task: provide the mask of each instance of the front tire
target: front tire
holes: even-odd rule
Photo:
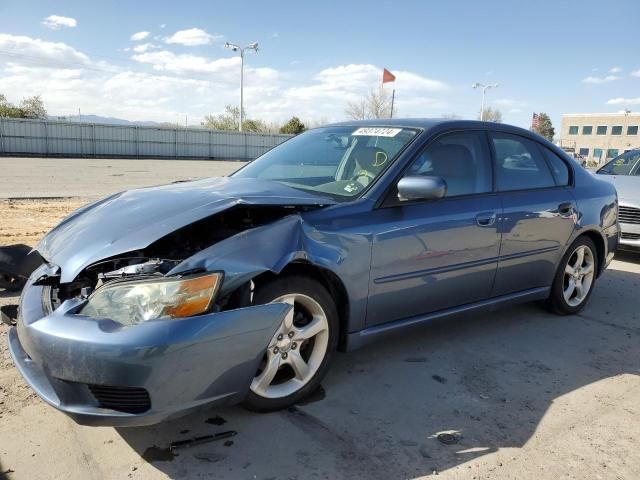
[[[567,251],[559,265],[554,281],[548,303],[552,311],[561,315],[566,315],[578,313],[586,305],[595,285],[598,261],[596,248],[592,240],[587,237],[579,237]]]
[[[299,275],[287,275],[257,287],[253,297],[253,304],[262,304],[280,302],[293,304],[294,308],[280,326],[271,340],[250,387],[250,391],[244,403],[245,407],[253,411],[264,412],[278,410],[295,404],[316,390],[327,371],[337,346],[338,340],[339,323],[336,306],[330,294],[322,284],[308,277]]]

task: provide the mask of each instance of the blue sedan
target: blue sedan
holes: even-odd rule
[[[501,124],[468,121],[396,119],[338,124],[312,130],[290,139],[227,178],[215,178],[122,192],[86,206],[71,214],[42,239],[36,249],[45,261],[28,280],[22,295],[17,327],[10,331],[9,344],[15,364],[35,392],[45,401],[82,424],[131,426],[155,423],[205,406],[241,403],[254,411],[270,411],[296,404],[318,387],[337,350],[349,351],[386,336],[442,318],[517,302],[542,300],[559,315],[578,313],[587,303],[597,280],[612,259],[619,240],[616,188],[581,169],[557,147],[529,131]]]

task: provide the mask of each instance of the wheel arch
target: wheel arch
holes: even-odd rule
[[[592,229],[580,232],[567,247],[568,248],[579,239],[583,237],[589,238],[594,244],[596,248],[597,262],[596,278],[600,276],[605,269],[606,255],[606,250],[605,241],[603,235],[599,231]]]
[[[341,352],[346,350],[346,339],[349,328],[349,297],[345,286],[340,277],[330,270],[314,264],[306,260],[295,260],[288,264],[278,272],[266,271],[254,277],[252,281],[257,285],[263,284],[276,278],[288,275],[303,275],[318,281],[326,288],[334,300],[338,314],[340,326],[338,348]]]

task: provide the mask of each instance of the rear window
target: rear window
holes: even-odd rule
[[[496,157],[496,173],[498,190],[505,191],[552,187],[556,184],[549,168],[539,149],[533,141],[520,136],[501,133],[492,133],[491,135]]]
[[[557,155],[553,152],[547,148],[541,147],[544,155],[552,169],[554,176],[558,185],[565,186],[569,184],[570,179],[569,168],[565,162]],[[585,156],[588,155],[588,149],[581,149],[581,155],[583,150],[587,150]]]

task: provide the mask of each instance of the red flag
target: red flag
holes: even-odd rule
[[[396,78],[390,71],[385,68],[384,67],[383,74],[382,83],[394,82]]]

